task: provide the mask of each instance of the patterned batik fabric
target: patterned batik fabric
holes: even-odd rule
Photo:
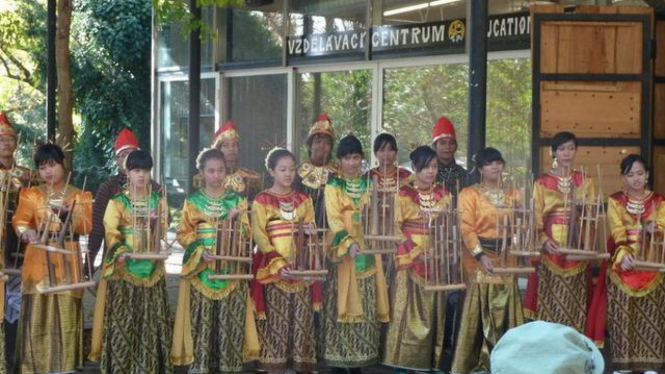
[[[608,324],[610,340],[611,359],[615,370],[648,370],[661,371],[665,370],[665,313],[663,309],[665,302],[665,284],[662,282],[650,292],[640,297],[632,296],[622,290],[615,282],[608,280]]]
[[[109,281],[108,285],[101,365],[101,372],[105,374],[144,374],[148,373],[161,374],[172,374],[173,370],[169,358],[171,343],[171,323],[169,319],[168,298],[165,279],[163,278],[151,287],[135,286],[124,280]]]
[[[324,333],[323,348],[324,362],[327,366],[336,367],[353,368],[373,365],[379,361],[380,329],[380,324],[377,317],[376,284],[375,275],[358,279],[358,289],[365,318],[359,321],[349,322],[338,322],[337,313],[337,274],[336,267],[332,265],[325,288],[326,299],[324,303]]]
[[[208,298],[193,287],[191,289],[190,312],[192,323],[192,339],[194,346],[194,361],[189,369],[188,373],[218,373],[239,372],[243,370],[244,359],[243,354],[243,347],[245,323],[245,314],[248,286],[246,282],[242,282],[225,298],[218,300]]]
[[[524,315],[518,286],[512,276],[490,276],[483,274],[475,276],[484,281],[468,280],[469,285],[464,303],[460,330],[454,357],[452,372],[462,374],[478,372],[490,372],[490,353],[500,339],[509,329],[524,324]]]
[[[441,361],[445,328],[446,292],[426,292],[422,285],[410,275],[408,270],[397,271],[391,300],[392,312],[385,343],[385,350],[383,364],[396,367],[421,371],[442,370],[443,365]]]
[[[538,270],[538,319],[544,321],[562,324],[575,328],[581,333],[585,332],[588,291],[588,275],[586,270],[580,272],[574,275],[566,276],[559,275],[542,263]]]
[[[316,343],[314,327],[314,314],[312,307],[309,287],[300,287],[292,292],[281,289],[279,284],[267,284],[264,288],[264,298],[266,305],[266,318],[257,320],[257,325],[259,336],[260,348],[259,369],[271,372],[281,372],[291,368],[297,372],[312,371],[316,369]]]
[[[24,374],[39,373],[73,373],[83,362],[83,325],[81,299],[65,295],[52,294],[48,295],[39,294],[23,295],[22,302],[21,317],[19,321],[19,333],[17,345],[17,358],[20,372]]]

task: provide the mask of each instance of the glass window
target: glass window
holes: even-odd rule
[[[448,117],[455,125],[458,142],[456,157],[459,163],[466,166],[466,157],[468,126],[468,67],[464,64],[449,64],[447,65],[384,69],[383,130],[394,134],[397,138],[399,150],[399,163],[404,166],[410,166],[409,153],[418,146],[431,144],[431,129],[439,117],[444,116]]]
[[[183,26],[179,21],[166,24],[158,25],[159,30],[157,63],[159,68],[176,67],[185,67],[189,65],[189,40],[188,35],[183,34]],[[213,37],[207,37],[202,40],[201,53],[201,62],[202,66],[211,66],[214,64],[213,57]],[[213,25],[213,10],[209,7],[202,7],[202,18],[206,24]]]
[[[228,86],[228,110],[223,117],[233,120],[238,129],[240,140],[240,166],[253,170],[266,175],[265,166],[265,158],[269,150],[275,146],[286,146],[287,130],[287,74],[276,74],[244,77],[235,77],[226,79]]]
[[[220,8],[221,35],[226,35],[224,39],[226,43],[224,62],[272,62],[276,65],[281,65],[283,44],[283,0],[276,0],[260,6],[254,6],[246,5],[234,7]]]
[[[296,93],[297,97],[296,118],[296,132],[294,152],[301,162],[306,161],[307,157],[306,138],[311,126],[322,112],[327,112],[331,120],[337,141],[347,134],[352,133],[360,139],[365,150],[365,155],[368,160],[371,153],[371,134],[372,70],[358,70],[316,73],[301,73],[296,75]]]
[[[526,58],[488,60],[486,139],[487,146],[491,146],[500,150],[507,164],[508,170],[512,170],[515,176],[526,177],[531,174],[531,147],[532,125],[531,109],[532,101],[531,58]]]
[[[468,0],[373,0],[373,25],[387,25],[412,24],[434,22],[462,18],[466,18]],[[496,15],[517,12],[528,12],[531,4],[538,2],[535,0],[490,0],[488,9],[489,15]],[[596,5],[597,1],[591,0],[564,0],[558,2],[563,5]]]
[[[163,135],[163,139],[161,156],[162,168],[169,195],[169,202],[172,207],[181,207],[187,192],[190,181],[187,174],[188,154],[187,134],[189,106],[189,81],[162,81],[161,86],[161,120]],[[200,132],[200,141],[201,147],[206,146],[214,132],[215,96],[215,78],[206,78],[201,80]]]
[[[291,60],[296,61],[301,57],[310,56],[335,57],[364,56],[365,46],[365,37],[367,13],[367,0],[291,0],[289,4],[289,35],[288,54]],[[346,40],[339,38],[325,38],[332,33],[347,36]],[[334,42],[338,42],[338,47],[333,48]]]

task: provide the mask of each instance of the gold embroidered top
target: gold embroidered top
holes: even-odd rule
[[[500,188],[495,190],[489,189],[478,184],[462,189],[458,198],[458,205],[460,213],[460,229],[464,246],[468,250],[463,253],[463,265],[465,274],[470,274],[482,268],[475,257],[482,253],[495,262],[499,259],[495,244],[501,239],[501,233],[497,232],[497,223],[502,226],[504,218],[510,213],[511,209],[519,204],[520,194],[517,189]],[[500,249],[502,243],[498,243]],[[513,260],[512,256],[508,257]]]

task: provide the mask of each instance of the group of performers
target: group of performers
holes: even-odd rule
[[[231,121],[220,127],[210,148],[202,151],[197,160],[196,190],[184,202],[176,240],[184,249],[175,320],[171,319],[165,274],[166,253],[162,245],[170,217],[165,189],[150,178],[153,161],[128,128],[121,131],[114,147],[120,172],[100,186],[94,202],[91,194],[70,185],[63,150],[53,144],[40,145],[34,154],[35,173],[15,165],[16,134],[5,114],[0,115],[1,206],[6,210],[3,236],[3,295],[0,345],[13,342],[0,351],[19,373],[71,373],[84,363],[82,303],[90,259],[103,249],[89,359],[100,363],[102,373],[172,373],[174,366],[188,366],[190,373],[241,372],[253,361],[261,373],[313,372],[323,364],[337,374],[355,374],[368,365],[385,364],[400,372],[442,371],[449,365],[443,352],[453,352],[452,373],[491,372],[489,356],[503,333],[531,319],[561,323],[587,333],[601,345],[608,321],[613,365],[620,370],[665,370],[665,316],[659,308],[665,300],[665,285],[658,267],[645,268],[640,256],[648,236],[661,238],[665,224],[665,199],[647,189],[649,168],[642,156],[628,155],[620,165],[625,188],[606,199],[611,257],[601,260],[560,253],[569,241],[576,203],[594,201],[598,193],[590,175],[573,169],[578,140],[571,132],[558,133],[551,144],[553,167],[528,187],[505,183],[506,162],[498,149],[484,148],[472,161],[481,182],[467,186],[468,172],[455,162],[457,140],[453,124],[443,116],[434,124],[431,144],[419,146],[410,153],[411,170],[397,166],[398,145],[394,136],[383,132],[372,143],[378,166],[365,172],[362,167],[366,154],[360,141],[350,134],[337,141],[330,118],[323,113],[312,126],[307,139],[308,161],[298,166],[293,153],[280,147],[269,151],[265,164],[270,183],[262,192],[262,174],[238,167],[239,132]],[[519,209],[534,215],[534,255],[528,261],[504,254],[520,240],[506,234],[503,225]],[[454,290],[465,288],[459,327],[451,321],[449,300]],[[503,271],[521,266],[533,268],[522,300],[515,273]],[[89,234],[87,257],[78,245],[79,236]],[[445,236],[443,258],[431,253]],[[592,263],[602,265],[596,283],[592,282]],[[381,250],[373,250],[370,241],[381,242]]]

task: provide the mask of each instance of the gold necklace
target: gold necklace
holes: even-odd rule
[[[435,205],[436,201],[435,202],[433,191],[434,189],[435,188],[431,187],[426,190],[419,190],[418,188],[419,204],[421,209],[433,209]]]
[[[628,212],[632,215],[640,216],[644,213],[646,209],[644,204],[646,200],[649,196],[650,192],[645,190],[644,195],[640,198],[636,198],[632,196],[627,192],[624,192],[628,198],[628,200],[626,208]]]
[[[485,185],[481,184],[480,190],[483,195],[487,197],[495,207],[505,207],[506,205],[505,191],[501,187],[492,189]]]

